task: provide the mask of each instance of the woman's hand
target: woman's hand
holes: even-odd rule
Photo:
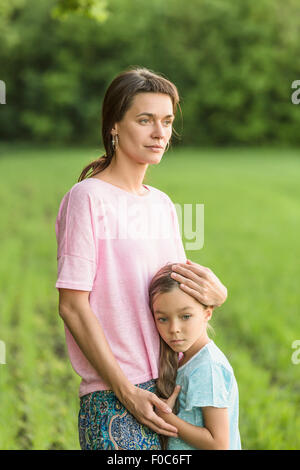
[[[166,403],[160,399],[153,393],[135,386],[133,386],[122,397],[118,397],[130,413],[141,423],[145,425],[157,433],[160,434],[171,437],[178,437],[177,429],[173,426],[169,424],[156,414],[153,407],[165,413],[170,413],[172,411]]]
[[[183,263],[174,264],[172,267],[173,272],[170,276],[180,283],[180,287],[183,291],[192,296],[201,303],[207,306],[212,306],[217,307],[223,304],[227,297],[227,289],[209,268],[200,265],[189,260],[185,264]]]

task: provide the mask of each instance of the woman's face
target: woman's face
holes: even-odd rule
[[[170,96],[165,94],[159,93],[146,92],[135,95],[132,105],[125,114],[122,120],[116,123],[111,133],[118,134],[118,144],[116,152],[117,158],[124,156],[131,159],[140,164],[159,164],[172,133],[172,124],[174,119],[172,102]]]

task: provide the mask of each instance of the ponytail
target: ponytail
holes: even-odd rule
[[[94,176],[102,171],[110,165],[112,158],[111,156],[110,158],[105,155],[104,155],[99,158],[95,160],[85,167],[82,171],[78,179],[78,183],[86,178],[89,178]]]

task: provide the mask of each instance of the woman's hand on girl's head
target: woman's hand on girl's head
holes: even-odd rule
[[[180,288],[185,292],[193,297],[201,303],[207,306],[212,306],[216,307],[222,305],[225,301],[227,297],[227,289],[210,269],[188,260],[185,264],[183,263],[174,264],[172,267],[173,272],[170,276],[180,283]]]
[[[178,437],[178,433],[176,428],[165,421],[155,413],[154,408],[165,413],[171,413],[171,408],[153,393],[135,386],[132,387],[130,392],[127,392],[121,401],[129,412],[141,423],[152,429],[156,433],[171,437]]]

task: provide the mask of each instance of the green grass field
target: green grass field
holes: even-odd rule
[[[300,158],[299,151],[279,149],[169,150],[159,166],[149,169],[145,182],[164,191],[178,204],[205,204],[205,243],[201,251],[186,251],[189,258],[211,268],[228,288],[229,296],[225,304],[215,312],[212,324],[215,331],[214,341],[228,357],[235,371],[240,393],[240,431],[243,449],[300,449],[300,366],[292,363],[292,342],[300,338],[299,304],[300,254]],[[83,166],[99,155],[98,149],[49,149],[2,145],[0,149],[1,251],[0,276],[0,339],[6,344],[6,364],[0,365],[0,449],[79,449],[77,426],[79,378],[72,369],[66,351],[63,325],[58,313],[58,294],[56,288],[56,255],[55,220],[61,198],[77,180]]]

